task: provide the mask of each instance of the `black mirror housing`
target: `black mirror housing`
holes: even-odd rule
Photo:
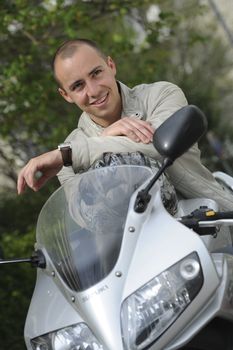
[[[180,156],[184,153],[194,144],[199,140],[202,135],[206,132],[207,128],[207,122],[206,118],[204,114],[197,106],[192,105],[188,105],[183,107],[177,111],[162,124],[160,126],[155,132],[153,136],[153,142],[154,146],[157,150],[165,159],[169,159],[171,163]]]

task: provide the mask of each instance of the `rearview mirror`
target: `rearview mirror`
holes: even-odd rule
[[[162,124],[155,132],[153,136],[153,142],[154,146],[163,157],[162,165],[144,189],[139,192],[135,201],[134,208],[135,212],[140,213],[145,211],[151,198],[149,191],[161,175],[174,161],[176,159],[188,150],[193,144],[197,142],[207,129],[207,121],[205,116],[199,108],[193,105],[190,105],[183,107],[177,111]]]
[[[153,138],[153,142],[154,146],[157,150],[165,159],[169,159],[170,165],[176,159],[184,153],[195,143],[199,140],[202,135],[206,132],[207,128],[207,121],[205,116],[201,110],[197,107],[193,105],[189,105],[183,107],[177,111],[160,126],[155,132]]]

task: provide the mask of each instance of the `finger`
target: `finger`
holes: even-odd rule
[[[132,131],[128,131],[128,133],[126,135],[128,138],[135,142],[140,142],[141,140],[137,135],[136,133],[131,130]]]
[[[155,129],[151,123],[146,121],[139,120],[138,123],[139,121],[139,125],[141,125],[141,127],[146,129],[148,131],[153,134],[155,131]]]
[[[19,175],[18,180],[18,189],[19,193],[21,193],[25,190],[26,186],[27,186],[32,189],[35,190],[36,186],[37,179],[36,179],[35,175],[37,171],[37,168],[34,163],[35,163],[33,159],[31,159],[27,165],[23,168]]]
[[[43,186],[48,180],[48,177],[44,175],[40,177],[34,184],[33,190],[36,191],[40,190]]]
[[[23,186],[23,192],[26,185],[34,191],[36,192],[47,182],[48,178],[45,174],[44,176],[41,172],[39,172],[31,169],[26,171],[24,177],[25,175]],[[22,193],[22,191],[20,188],[20,193]]]
[[[150,122],[138,119],[137,119],[134,117],[125,117],[127,118],[123,118],[122,120],[126,119],[128,123],[129,123],[135,127],[138,128],[142,127],[149,131],[150,133],[154,133],[155,129]]]
[[[142,127],[140,129],[136,129],[135,131],[135,135],[144,143],[149,143],[153,141],[153,133],[149,132],[146,128]]]
[[[152,141],[153,139],[154,129],[151,125],[144,121],[139,121],[132,118],[128,118],[128,120],[125,125],[125,127],[129,130],[134,132],[135,136],[139,138],[140,140],[141,141],[147,143]]]
[[[19,175],[17,183],[17,193],[20,194],[21,194],[25,191],[26,183],[23,177],[24,176]]]
[[[121,124],[120,131],[121,129],[121,135],[125,135],[126,136],[132,140],[136,142],[140,142],[141,140],[139,136],[138,135],[137,128],[132,124],[127,121],[123,121]]]
[[[143,129],[141,126],[137,125],[137,127],[133,126],[133,124],[129,124],[126,126],[125,124],[124,130],[124,134],[129,138],[137,142],[142,142],[146,144],[152,142],[153,134],[143,127]]]
[[[148,137],[138,130],[138,129],[131,125],[124,125],[124,127],[122,129],[122,134],[126,136],[130,139],[136,142],[138,142],[149,143],[151,140],[151,136]]]

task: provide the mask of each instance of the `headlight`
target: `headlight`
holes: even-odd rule
[[[91,350],[103,350],[102,346],[97,340],[93,334],[87,326],[83,323],[78,323],[80,324],[75,325],[52,332],[38,337],[31,340],[31,345],[34,350],[86,350],[84,349]]]
[[[199,292],[203,283],[203,276],[199,259],[197,253],[192,253],[151,280],[126,299],[123,303],[121,311],[121,322],[122,336],[124,345],[124,349],[131,350],[139,350],[145,348],[156,340],[179,316],[187,307]]]

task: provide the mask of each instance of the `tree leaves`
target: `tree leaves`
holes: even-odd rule
[[[232,100],[231,95],[233,80],[229,73],[232,66],[232,60],[227,47],[218,36],[214,25],[206,16],[209,9],[200,5],[199,0],[162,1],[142,0],[29,0],[1,0],[0,5],[0,47],[1,51],[0,62],[0,171],[11,184],[16,182],[18,171],[29,158],[56,147],[77,124],[80,111],[74,106],[66,103],[57,92],[51,68],[51,64],[55,50],[64,40],[80,37],[86,37],[97,41],[107,55],[111,55],[116,62],[118,67],[117,78],[130,86],[162,80],[172,81],[182,87],[190,103],[198,105],[206,114],[209,120],[209,126],[218,133],[225,131],[232,138],[232,125],[231,121]],[[4,248],[6,256],[30,255],[35,236],[36,219],[42,205],[58,185],[55,178],[43,190],[36,194],[29,191],[24,197],[16,197],[14,187],[1,182],[0,215],[0,240]],[[0,305],[2,318],[1,327],[1,348],[6,349],[19,350],[23,349],[23,325],[34,281],[34,273],[27,267],[1,267]]]

